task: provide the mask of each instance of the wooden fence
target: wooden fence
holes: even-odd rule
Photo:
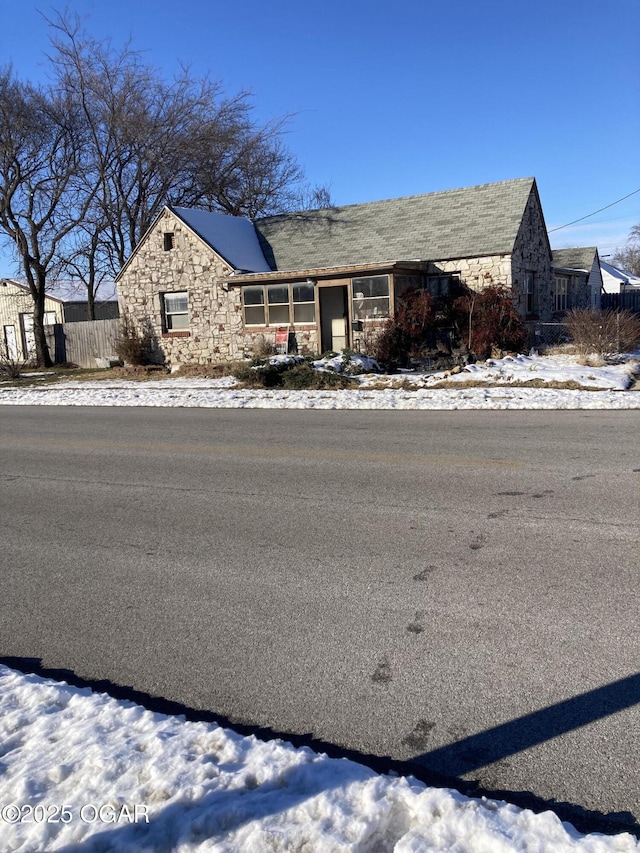
[[[72,322],[47,326],[45,332],[50,353],[53,359],[57,363],[69,362],[85,368],[96,367],[96,358],[108,358],[114,356],[116,341],[119,335],[120,323],[119,319],[109,319],[81,322]]]
[[[601,296],[601,306],[603,310],[607,309],[614,310],[628,310],[636,313],[640,313],[640,289],[635,288],[624,290],[620,293],[609,294],[604,292]]]

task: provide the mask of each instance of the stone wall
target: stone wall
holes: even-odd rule
[[[170,364],[223,362],[239,357],[239,334],[242,328],[240,293],[238,289],[229,287],[230,266],[207,246],[177,217],[166,210],[118,278],[118,287],[121,315],[127,314],[140,330],[150,328],[154,336],[154,360]],[[162,294],[187,290],[189,303],[189,330],[172,332],[163,329]],[[165,233],[173,233],[173,248],[165,250]]]
[[[234,269],[204,243],[176,216],[166,210],[118,278],[118,288],[121,316],[128,315],[140,331],[150,328],[154,339],[153,357],[156,362],[172,365],[187,363],[214,363],[230,361],[250,356],[265,345],[275,345],[275,327],[244,329],[242,319],[241,289],[233,284],[231,273]],[[165,329],[162,308],[162,294],[187,290],[189,305],[189,330],[171,332]],[[317,327],[306,326],[296,330],[292,342],[300,352],[316,353],[318,348]],[[165,250],[165,236],[173,233],[173,247]]]
[[[250,357],[261,352],[265,346],[271,350],[275,349],[275,342],[276,326],[244,329],[239,330],[236,345],[237,358]],[[306,325],[299,328],[290,325],[289,343],[291,352],[296,352],[302,355],[314,355],[319,352],[318,333],[317,326]]]
[[[434,274],[436,269],[445,273],[459,272],[462,283],[474,290],[479,291],[491,285],[496,286],[502,285],[510,287],[512,283],[511,268],[511,259],[509,255],[498,254],[489,256],[474,258],[451,259],[442,261],[437,260],[433,262]]]
[[[535,319],[549,322],[553,316],[553,278],[551,266],[551,252],[541,208],[536,192],[532,192],[528,201],[515,243],[511,261],[512,273],[512,286],[514,297],[514,304],[523,319]],[[534,280],[536,291],[536,304],[532,315],[528,315],[526,309],[526,294],[524,288],[524,273],[530,271],[534,272]]]

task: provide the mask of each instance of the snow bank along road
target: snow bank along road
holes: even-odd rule
[[[636,412],[305,412],[5,407],[0,425],[3,487],[0,495],[4,572],[0,642],[2,653],[72,670],[85,679],[105,679],[241,722],[313,736],[361,752],[417,762],[432,771],[478,781],[485,789],[525,792],[626,827],[637,828],[640,715],[637,561],[638,457]]]
[[[14,671],[0,664],[0,742],[3,746],[3,771],[0,782],[0,805],[3,850],[73,853],[161,853],[260,853],[275,849],[289,853],[363,853],[369,851],[459,853],[531,853],[535,850],[557,853],[640,853],[640,843],[629,834],[581,836],[549,810],[539,815],[503,802],[465,797],[454,791],[424,786],[414,779],[377,774],[362,765],[343,759],[338,760],[279,741],[242,737],[213,723],[187,722],[182,718],[150,712],[131,702]]]

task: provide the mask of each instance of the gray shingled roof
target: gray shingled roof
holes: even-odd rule
[[[274,270],[316,269],[402,260],[435,260],[511,253],[528,199],[535,183],[533,177],[514,180],[447,191],[354,205],[262,218],[254,223],[267,261]]]
[[[592,267],[597,249],[594,247],[578,247],[576,248],[569,248],[552,250],[552,265],[558,267],[590,271]]]

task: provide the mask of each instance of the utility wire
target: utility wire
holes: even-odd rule
[[[640,187],[620,199],[609,204],[604,207],[589,214],[564,225],[549,230],[548,233],[563,229],[593,216],[615,205],[640,192]]]

